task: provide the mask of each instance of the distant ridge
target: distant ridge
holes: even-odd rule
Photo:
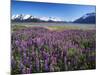
[[[84,15],[73,22],[74,23],[82,23],[91,24],[95,24],[96,22],[96,13],[88,13]]]
[[[50,17],[38,17],[30,15],[27,15],[20,14],[16,15],[12,15],[11,20],[13,22],[64,22],[66,21],[62,21],[60,18]]]

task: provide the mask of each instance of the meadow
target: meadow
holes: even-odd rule
[[[95,26],[91,26],[87,25],[82,27],[83,26],[75,26],[71,25],[65,26],[55,26],[57,25],[51,26],[41,26],[23,25],[12,25],[11,28],[11,73],[14,74],[26,74],[33,73],[52,72],[65,71],[84,70],[95,69],[96,67],[96,33]]]

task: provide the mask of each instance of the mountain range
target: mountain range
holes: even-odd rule
[[[59,18],[51,17],[40,17],[29,15],[19,14],[17,15],[12,15],[11,19],[13,23],[14,22],[61,22],[63,21]]]
[[[96,22],[96,13],[88,13],[79,18],[74,21],[74,23],[82,23],[91,24],[95,24]]]
[[[31,15],[17,14],[19,15],[12,15],[11,20],[13,22],[66,22],[68,21],[64,21],[59,18],[55,17],[39,17]],[[96,13],[88,13],[86,14],[81,17],[77,19],[70,23],[82,23],[91,24],[95,24],[96,22]]]

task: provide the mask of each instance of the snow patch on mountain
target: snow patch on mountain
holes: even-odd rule
[[[90,16],[96,16],[96,14],[94,13],[90,13],[86,14],[81,18],[85,19]]]

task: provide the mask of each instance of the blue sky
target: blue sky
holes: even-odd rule
[[[95,12],[95,6],[85,5],[80,5],[66,4],[62,4],[50,3],[32,2],[18,1],[12,1],[11,9],[12,13],[12,15],[21,14],[30,14],[34,16],[44,17],[42,16],[51,17],[56,17],[60,18],[65,21],[72,21],[82,16],[87,13]]]

